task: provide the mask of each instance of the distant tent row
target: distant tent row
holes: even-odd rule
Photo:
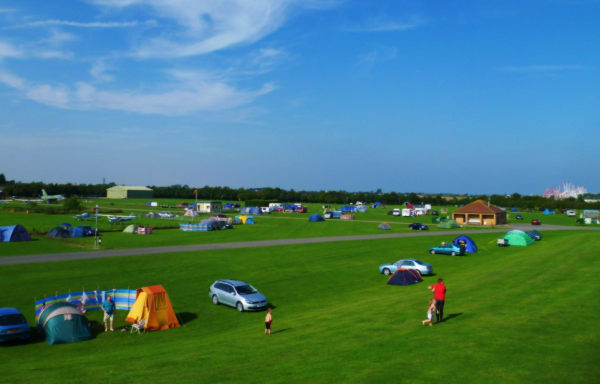
[[[50,230],[46,235],[53,238],[72,238],[79,237],[94,236],[96,230],[89,226],[78,226],[68,229],[61,227],[55,227]]]
[[[243,214],[250,214],[261,215],[262,213],[262,211],[260,207],[243,207],[241,208],[240,209],[240,213]]]
[[[31,241],[31,237],[27,231],[23,226],[16,224],[18,225],[4,226],[0,226],[0,242],[10,242],[27,241]]]

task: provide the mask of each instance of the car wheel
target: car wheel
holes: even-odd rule
[[[385,276],[389,276],[390,274],[390,270],[387,268],[386,267],[383,271],[383,273]]]
[[[217,295],[213,295],[212,297],[212,301],[214,305],[218,305],[219,303],[219,301]]]
[[[241,302],[237,302],[236,307],[236,308],[239,312],[243,312],[244,311],[243,304]]]
[[[452,251],[451,254],[452,256],[456,256],[456,252]]]
[[[436,253],[435,250],[430,250],[430,251],[431,254],[435,254]]]

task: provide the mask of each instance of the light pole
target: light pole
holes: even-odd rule
[[[98,218],[99,208],[98,204],[96,204],[95,209],[95,219],[96,223],[95,228],[94,247],[95,248],[99,247],[98,246],[97,240],[98,236]]]

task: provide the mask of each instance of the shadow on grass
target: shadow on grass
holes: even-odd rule
[[[268,303],[265,309],[276,309],[277,307],[277,306],[271,303]]]
[[[184,312],[180,312],[182,313],[178,313],[177,316],[181,323],[181,325],[184,325],[198,318],[198,316],[196,313]]]
[[[276,330],[272,331],[271,334],[275,334],[287,331],[291,329],[292,328],[282,328],[284,329]]]
[[[445,315],[443,322],[445,322],[449,320],[459,316],[463,314],[464,313],[453,313],[446,316]]]

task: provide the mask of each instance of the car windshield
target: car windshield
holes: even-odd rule
[[[250,285],[243,285],[245,286],[241,286],[235,287],[236,291],[241,295],[246,295],[254,293],[258,292],[257,291],[255,288]]]
[[[21,314],[12,314],[8,315],[0,316],[0,326],[5,326],[21,324],[26,323],[26,321],[23,315]]]

